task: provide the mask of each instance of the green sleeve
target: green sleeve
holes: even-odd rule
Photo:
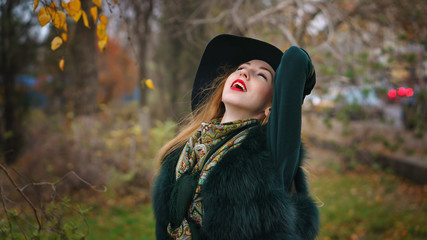
[[[274,90],[272,107],[270,117],[267,126],[267,145],[272,155],[272,160],[278,170],[283,172],[283,181],[285,189],[289,190],[299,165],[301,142],[301,114],[304,88],[306,80],[309,77],[313,67],[307,54],[298,47],[292,46],[283,54],[281,62],[275,74],[274,81]]]

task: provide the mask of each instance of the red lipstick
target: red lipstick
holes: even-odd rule
[[[236,80],[235,80],[232,84],[230,88],[233,90],[244,92],[247,92],[247,89],[245,84],[243,80],[239,79],[238,79]]]

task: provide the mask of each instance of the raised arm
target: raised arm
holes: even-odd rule
[[[283,54],[281,62],[275,74],[274,81],[274,90],[272,107],[270,117],[267,126],[267,143],[272,155],[274,161],[278,169],[283,172],[283,180],[285,189],[289,190],[299,165],[301,142],[301,111],[305,87],[307,93],[307,85],[315,84],[307,81],[314,73],[313,66],[309,57],[300,47],[292,46]]]

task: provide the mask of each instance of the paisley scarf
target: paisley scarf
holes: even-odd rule
[[[220,124],[220,119],[215,119],[209,122],[202,123],[201,128],[197,130],[185,145],[178,161],[175,173],[177,181],[184,173],[193,173],[200,172],[196,188],[191,205],[188,211],[188,217],[200,226],[202,226],[203,209],[202,204],[201,188],[209,172],[222,157],[226,153],[239,145],[249,131],[248,127],[257,123],[255,119],[247,119]],[[178,228],[172,228],[171,224],[168,225],[168,232],[173,239],[191,239],[190,225],[184,218],[181,224]],[[239,131],[240,128],[242,130],[221,146],[216,146],[233,132]],[[209,155],[209,151],[216,147],[218,148],[214,153]]]

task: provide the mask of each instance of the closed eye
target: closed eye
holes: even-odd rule
[[[239,67],[235,70],[238,71],[244,69],[244,67],[242,66]]]
[[[259,75],[260,76],[266,80],[267,80],[267,76],[265,74],[261,73],[257,75]]]

